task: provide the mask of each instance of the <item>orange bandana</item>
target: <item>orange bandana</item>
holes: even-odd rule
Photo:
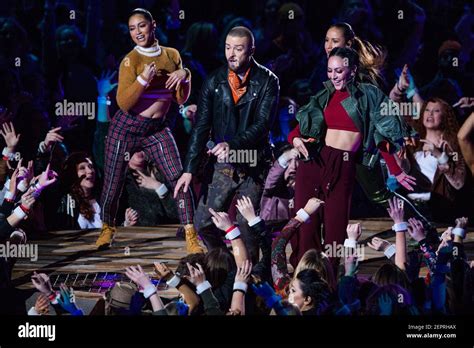
[[[235,103],[237,103],[240,98],[246,93],[248,81],[248,77],[250,69],[250,66],[245,73],[245,74],[242,80],[240,80],[239,76],[234,72],[235,71],[229,70],[228,79],[229,85],[231,89],[234,102]]]

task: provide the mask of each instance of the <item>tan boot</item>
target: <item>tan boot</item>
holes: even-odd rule
[[[111,246],[114,236],[116,232],[116,228],[108,225],[109,224],[103,223],[102,229],[98,239],[97,238],[96,245],[99,250],[103,250],[107,249]]]
[[[194,227],[194,225],[190,224],[184,226],[185,232],[186,245],[186,249],[188,254],[199,253],[204,253],[204,249],[200,246],[199,241],[197,237],[197,233]]]

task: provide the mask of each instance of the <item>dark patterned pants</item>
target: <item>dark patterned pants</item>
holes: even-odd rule
[[[182,173],[182,165],[176,144],[169,128],[163,126],[163,120],[147,118],[137,115],[132,115],[123,111],[119,110],[111,121],[105,147],[104,183],[101,198],[101,213],[103,222],[114,226],[120,197],[124,186],[128,162],[134,152],[143,150],[148,160],[152,161],[165,178],[165,183],[170,191],[173,191],[177,181]],[[180,222],[185,225],[193,222],[193,197],[190,189],[186,194],[181,190],[177,198],[177,204]]]
[[[235,196],[240,199],[243,196],[248,196],[251,200],[256,210],[258,210],[263,189],[263,185],[255,181],[252,177],[246,176],[240,176],[232,169],[233,167],[226,164],[216,163],[214,166],[214,171],[211,183],[204,186],[201,190],[201,196],[194,217],[194,223],[208,250],[225,246],[222,238],[224,233],[216,228],[213,223],[208,209],[211,208],[218,212],[227,212]],[[237,221],[241,232],[241,236],[255,265],[258,260],[259,251],[257,237],[251,233],[246,221],[241,214],[237,211]]]

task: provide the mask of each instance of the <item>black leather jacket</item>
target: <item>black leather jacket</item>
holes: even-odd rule
[[[269,131],[275,118],[279,95],[279,81],[275,74],[252,59],[247,91],[235,105],[228,82],[228,69],[227,65],[218,69],[209,76],[203,84],[199,100],[196,121],[189,143],[187,156],[184,162],[184,172],[195,174],[199,163],[199,155],[205,148],[207,141],[211,139],[216,143],[226,141],[229,145],[231,150],[254,149],[258,151],[258,159],[269,147]]]

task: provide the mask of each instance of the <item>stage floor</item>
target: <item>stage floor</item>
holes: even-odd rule
[[[33,271],[46,273],[52,278],[56,287],[61,281],[76,288],[82,293],[99,294],[111,285],[106,283],[93,284],[97,277],[112,280],[122,277],[122,273],[127,266],[140,264],[147,273],[153,276],[153,261],[167,262],[170,268],[174,269],[178,263],[179,259],[186,255],[185,246],[185,241],[176,237],[177,225],[163,225],[156,227],[119,227],[113,247],[109,250],[101,251],[97,250],[94,243],[99,234],[99,230],[62,231],[50,232],[46,238],[37,240],[29,240],[28,243],[34,243],[38,245],[38,259],[34,261],[27,259],[18,259],[13,271],[13,282],[16,287],[22,289],[32,288],[30,277]],[[363,227],[363,232],[360,242],[364,244],[371,238],[376,235],[394,242],[394,233],[390,230],[392,223],[391,219],[376,219],[353,220],[350,222],[360,222]],[[363,276],[372,275],[381,264],[387,261],[383,254],[364,246],[364,260],[360,265],[359,274]],[[469,260],[474,260],[474,234],[472,229],[465,240],[466,251]],[[172,296],[176,294],[174,289],[169,289],[160,286],[162,296]],[[438,232],[442,232],[446,228],[438,228]],[[286,255],[290,254],[290,245]],[[414,242],[409,241],[409,247]],[[422,273],[426,272],[425,268]]]

